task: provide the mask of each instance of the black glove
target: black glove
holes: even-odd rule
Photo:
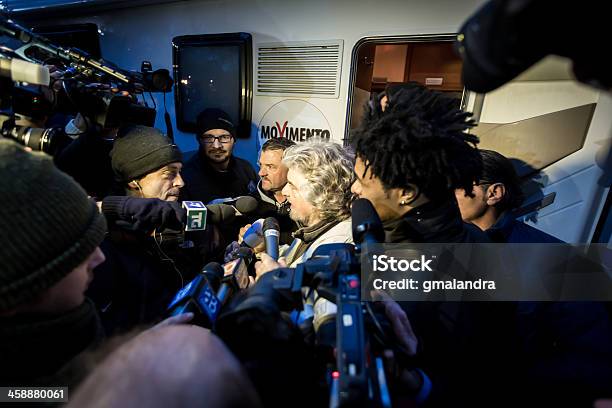
[[[155,198],[144,198],[113,196],[106,196],[102,203],[102,211],[109,222],[119,227],[133,231],[150,232],[155,229],[160,230],[168,229],[177,230],[183,230],[186,220],[186,210],[182,208],[178,202],[165,201]]]

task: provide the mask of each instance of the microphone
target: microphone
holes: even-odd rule
[[[26,82],[30,84],[38,85],[49,86],[50,82],[50,76],[48,68],[42,65],[37,64],[18,59],[11,59],[0,56],[0,76],[6,77],[16,82]]]
[[[243,247],[255,248],[264,242],[263,223],[265,219],[259,219],[254,222],[251,225],[245,232],[243,236],[243,241],[240,245]]]
[[[203,267],[201,273],[207,280],[209,284],[214,291],[218,291],[220,287],[222,280],[224,276],[224,269],[219,263],[215,262],[210,262]]]
[[[250,249],[245,247],[239,249],[236,253],[235,257],[232,261],[228,262],[223,265],[224,275],[220,289],[217,293],[217,297],[222,305],[234,294],[249,287],[249,269],[254,262],[254,252]]]
[[[238,215],[250,214],[256,210],[258,206],[258,201],[254,197],[248,196],[241,196],[236,199],[234,206],[239,213]]]
[[[178,202],[165,201],[155,198],[143,198],[119,196],[106,196],[102,202],[102,212],[111,223],[133,230],[148,232],[155,229],[161,231],[178,233],[183,230],[188,231],[205,230],[207,222],[217,224],[232,221],[235,216],[235,210],[231,205],[219,204],[205,206],[201,201],[184,201],[181,207]]]
[[[183,248],[193,248],[195,245],[187,233],[208,230],[207,223],[214,224],[221,224],[227,222],[231,222],[235,217],[235,209],[231,206],[223,204],[215,204],[206,206],[200,201],[183,202],[184,215],[180,214],[183,218],[178,222],[182,222],[181,227],[177,229],[160,226],[159,230],[157,229],[158,225],[154,224],[155,232],[154,236],[159,245],[166,247],[165,251],[173,251],[177,246]],[[171,203],[170,205],[179,205],[176,203]]]
[[[251,213],[257,209],[258,205],[258,200],[251,196],[240,196],[233,198],[220,198],[210,201],[208,205],[219,204],[223,204],[232,206],[235,210],[237,215],[242,215]]]
[[[219,283],[223,273],[223,268],[217,262],[211,262],[204,267],[201,273],[178,292],[169,304],[168,308],[169,316],[174,316],[185,313],[190,312],[194,314],[193,322],[202,327],[209,328],[213,327],[220,310],[221,304],[214,291],[214,286]]]
[[[366,199],[361,198],[354,201],[351,208],[352,222],[352,228],[353,240],[359,253],[363,244],[369,245],[384,242],[385,236],[383,225],[375,209],[370,201]]]
[[[248,248],[239,248],[233,260],[223,265],[224,273],[223,283],[229,283],[235,292],[240,290],[245,289],[249,286],[249,276],[248,269],[253,264],[254,258],[254,254],[252,250]]]
[[[185,226],[185,231],[196,231],[205,230],[207,221],[216,224],[233,221],[236,215],[236,211],[232,206],[224,204],[213,204],[205,205],[200,201],[183,201],[182,206],[186,211],[187,216]]]
[[[269,217],[264,220],[263,225],[263,230],[265,239],[266,247],[266,253],[276,261],[278,260],[279,254],[279,245],[280,229],[278,221],[274,217]]]
[[[233,221],[236,216],[236,211],[232,206],[224,204],[210,204],[206,206],[208,211],[209,221],[210,223],[217,224]]]

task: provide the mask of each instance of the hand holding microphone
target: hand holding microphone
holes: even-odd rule
[[[206,229],[206,223],[215,224],[232,221],[236,214],[236,210],[233,206],[222,204],[205,205],[198,201],[183,202],[183,206],[176,202],[166,201],[155,198],[144,198],[117,196],[106,196],[102,202],[102,212],[110,223],[131,231],[139,231],[148,233],[154,230],[196,231]]]
[[[114,196],[106,196],[102,202],[102,211],[109,222],[126,230],[135,231],[149,232],[155,229],[169,229],[178,230],[182,229],[186,221],[186,214],[185,210],[181,208],[180,204],[175,202],[163,201],[159,199],[148,199],[132,197]]]
[[[262,229],[264,220],[263,219],[259,219],[251,224],[248,224],[241,228],[239,233],[238,240],[231,243],[226,247],[224,259],[225,262],[229,262],[236,258],[238,251],[242,248],[250,248],[255,254],[259,254],[265,250],[264,234]]]

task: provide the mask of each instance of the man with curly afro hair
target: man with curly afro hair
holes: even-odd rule
[[[488,241],[476,228],[463,223],[454,196],[455,189],[460,188],[470,192],[481,171],[481,160],[475,145],[478,141],[477,137],[465,132],[474,125],[468,119],[469,114],[456,108],[454,100],[440,93],[431,91],[415,83],[391,87],[385,93],[371,101],[361,126],[353,135],[353,143],[356,154],[355,172],[356,180],[352,187],[353,193],[372,202],[385,226],[386,242],[473,242]]]
[[[409,83],[389,88],[370,102],[361,125],[352,136],[356,157],[354,169],[356,179],[352,187],[352,193],[371,201],[383,223],[386,243],[469,243],[489,242],[488,238],[478,229],[463,222],[454,194],[455,188],[470,191],[478,179],[483,165],[476,146],[479,138],[466,132],[473,125],[468,113],[457,108],[455,100],[415,83]],[[419,344],[416,359],[418,370],[405,370],[413,375],[419,372],[421,379],[416,398],[421,400],[424,388],[432,389],[427,400],[433,406],[477,406],[500,402],[492,400],[512,383],[516,343],[513,328],[514,304],[501,302],[429,302],[400,302]]]

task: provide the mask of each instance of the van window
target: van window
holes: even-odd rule
[[[463,89],[461,78],[462,60],[453,50],[454,36],[448,35],[443,37],[394,39],[382,38],[364,39],[356,45],[353,55],[353,76],[352,93],[349,98],[350,104],[349,129],[356,129],[360,124],[365,105],[373,94],[382,92],[387,86],[409,82],[417,82],[429,88],[444,92],[455,98],[459,107],[462,99]]]
[[[366,103],[374,94],[382,91],[389,85],[414,81],[432,89],[444,92],[456,99],[458,107],[473,113],[473,118],[478,125],[470,131],[480,137],[480,148],[495,150],[512,160],[520,176],[527,177],[581,149],[584,144],[598,97],[598,92],[574,81],[568,61],[557,57],[548,57],[506,85],[488,94],[478,94],[464,90],[461,78],[462,61],[454,50],[455,35],[390,38],[384,37],[366,38],[357,43],[353,51],[352,69],[347,120],[345,144],[350,144],[350,131],[360,126]]]

